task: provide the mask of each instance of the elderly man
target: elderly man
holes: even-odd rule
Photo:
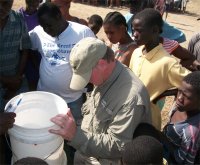
[[[70,85],[70,88],[74,90],[79,90],[85,87],[85,85],[89,82],[95,86],[93,91],[82,108],[83,118],[81,126],[76,126],[76,125],[70,111],[65,115],[59,115],[53,118],[52,121],[61,127],[59,130],[50,130],[50,132],[60,135],[68,141],[68,144],[77,149],[74,160],[75,164],[119,164],[122,153],[123,147],[125,143],[131,141],[135,129],[139,123],[144,122],[151,123],[151,118],[149,100],[149,96],[146,89],[140,80],[126,67],[119,62],[115,60],[113,51],[109,48],[99,39],[89,37],[82,40],[75,45],[70,55],[70,63],[73,69],[73,73]]]

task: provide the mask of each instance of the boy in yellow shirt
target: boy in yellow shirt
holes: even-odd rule
[[[132,55],[129,67],[139,78],[144,84],[146,86],[150,96],[153,123],[156,128],[159,129],[161,128],[161,116],[159,108],[152,102],[153,100],[165,91],[171,88],[180,86],[182,80],[190,71],[180,65],[178,61],[170,55],[166,51],[163,47],[159,42],[159,37],[162,32],[162,28],[163,22],[162,17],[158,11],[149,8],[142,11],[135,15],[132,23],[134,30],[134,37],[136,42],[140,47],[135,50]]]

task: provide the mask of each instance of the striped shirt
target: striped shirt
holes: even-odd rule
[[[165,50],[170,54],[172,54],[172,53],[179,45],[179,43],[177,41],[166,38],[163,38],[163,39],[162,43]]]
[[[173,144],[175,148],[174,153],[174,157],[175,159],[178,164],[194,164],[194,161],[198,151],[200,148],[200,114],[198,114],[184,121],[175,123],[170,123],[166,125],[163,131],[166,136],[169,140]],[[172,116],[174,112],[173,110],[172,114]]]

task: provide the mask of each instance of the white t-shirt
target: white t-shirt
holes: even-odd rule
[[[41,26],[36,26],[33,30],[29,32],[32,43],[32,50],[36,50],[40,53],[42,57],[40,65],[40,78],[38,84],[37,90],[40,90],[54,93],[60,96],[68,103],[76,100],[82,95],[82,91],[74,91],[69,88],[70,83],[72,75],[72,70],[69,62],[69,58],[70,52],[74,45],[79,41],[84,38],[89,37],[95,37],[92,31],[86,26],[76,23],[69,21],[69,26],[57,37],[52,37],[45,32]]]

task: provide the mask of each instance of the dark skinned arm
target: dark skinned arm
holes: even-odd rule
[[[29,55],[30,60],[37,71],[38,70],[39,70],[40,63],[39,56],[39,52],[34,50],[30,50],[30,54],[29,52],[30,57]]]
[[[198,70],[200,66],[200,64],[196,59],[194,55],[192,54],[186,49],[179,45],[171,54],[172,54],[176,57],[182,60],[181,61],[180,63],[183,64],[181,65],[192,71]]]
[[[5,112],[7,113],[0,112],[0,135],[2,135],[7,132],[8,129],[13,127],[13,125],[15,121],[16,114],[13,112]]]
[[[7,90],[4,96],[4,99],[8,100],[9,99],[15,96],[15,95],[17,91],[21,86],[22,81],[25,68],[27,60],[29,54],[29,50],[22,50],[21,52],[21,56],[19,64],[17,73],[15,74],[17,75],[9,76],[0,76],[0,81],[5,89],[7,89]]]

